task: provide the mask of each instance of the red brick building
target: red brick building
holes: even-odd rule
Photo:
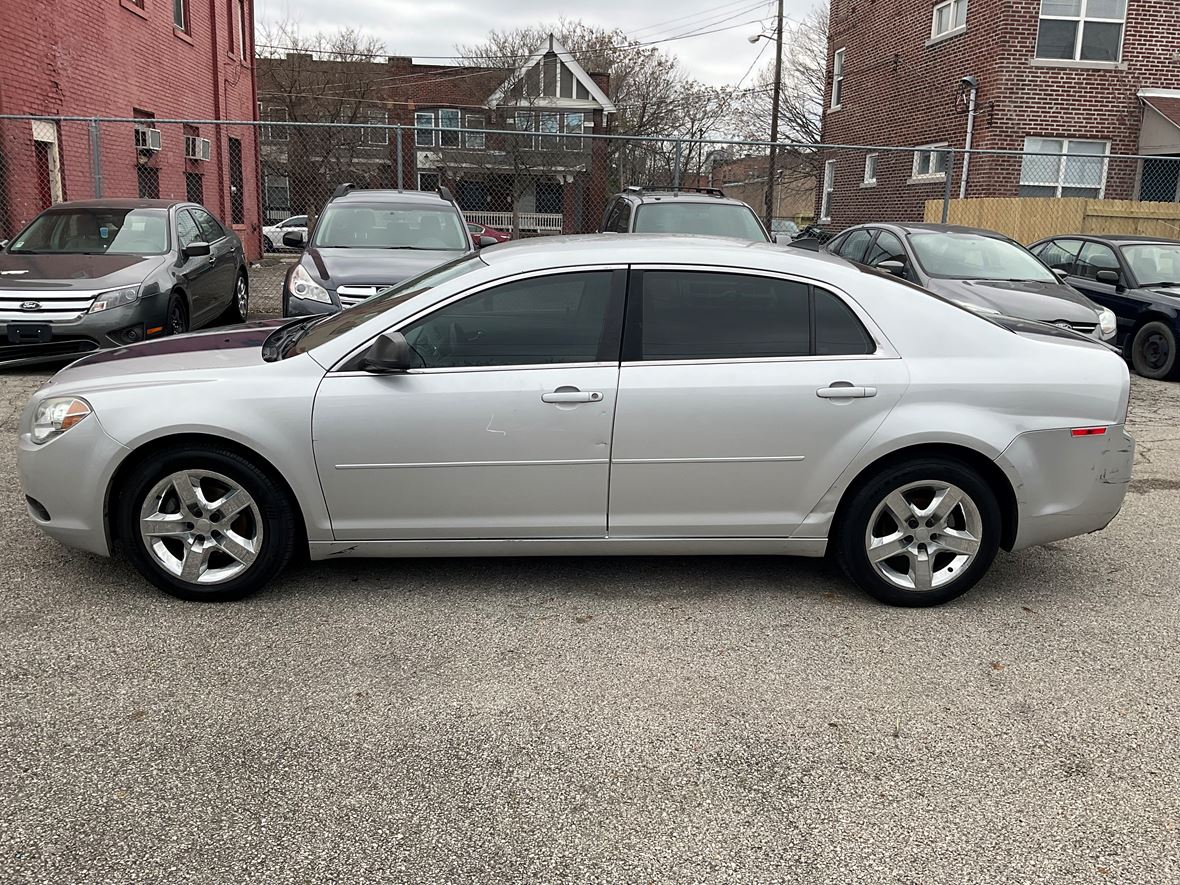
[[[252,0],[56,0],[53,4],[28,0],[0,1],[0,31],[4,36],[4,52],[0,54],[0,114],[55,117],[134,118],[136,123],[97,123],[67,120],[0,120],[0,235],[10,235],[53,201],[96,197],[154,196],[201,201],[239,234],[254,257],[260,241],[256,141],[253,126],[158,123],[154,120],[255,120]]]
[[[326,59],[313,63],[306,54],[259,60],[260,117],[277,124],[264,128],[262,150],[269,218],[317,211],[337,179],[366,186],[434,190],[448,185],[470,221],[531,233],[581,232],[596,229],[608,196],[606,143],[585,136],[605,133],[606,117],[613,112],[607,74],[589,73],[552,37],[516,69],[415,64],[411,58],[393,56],[382,62],[342,62]],[[322,82],[351,82],[350,89],[330,91],[318,88]],[[332,123],[318,128],[281,125],[293,121]],[[479,130],[512,130],[512,136],[489,134]],[[292,77],[292,66],[302,65],[306,73]],[[312,168],[322,170],[317,177],[304,173]],[[399,130],[401,169],[397,166]]]
[[[818,213],[833,229],[869,220],[920,220],[925,200],[942,198],[947,186],[946,156],[939,147],[965,148],[972,78],[977,84],[972,146],[977,149],[1026,151],[1044,155],[1023,157],[972,155],[964,178],[962,155],[956,155],[949,184],[951,196],[1068,196],[1174,201],[1180,198],[1179,162],[1180,151],[1180,16],[1173,0],[832,0],[828,41],[828,73],[823,112],[823,143],[908,147],[910,151],[827,151],[817,199]],[[1111,154],[1150,154],[1161,158],[1140,161],[1109,159]]]

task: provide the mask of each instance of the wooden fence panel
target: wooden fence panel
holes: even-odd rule
[[[995,230],[1026,244],[1048,236],[1073,233],[1114,234],[1132,234],[1180,239],[1180,203],[1166,203],[1078,198],[975,198],[950,201],[948,223]],[[928,200],[925,205],[924,217],[927,222],[941,221],[942,200]]]

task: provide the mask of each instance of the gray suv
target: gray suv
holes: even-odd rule
[[[672,233],[726,237],[755,242],[772,242],[771,237],[749,204],[725,196],[719,188],[690,188],[651,190],[630,186],[608,202],[600,231],[622,233]]]

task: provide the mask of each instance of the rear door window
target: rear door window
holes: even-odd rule
[[[869,229],[858,229],[850,233],[840,247],[838,254],[851,261],[863,263],[866,250],[872,238],[873,231]]]
[[[1075,271],[1075,263],[1082,244],[1081,240],[1060,239],[1062,240],[1052,240],[1039,247],[1035,253],[1039,259],[1051,269],[1059,270],[1072,275]]]

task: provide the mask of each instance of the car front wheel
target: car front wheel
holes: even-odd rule
[[[1157,380],[1165,380],[1175,376],[1177,368],[1177,342],[1175,333],[1166,323],[1159,321],[1152,321],[1143,325],[1136,333],[1130,344],[1131,363],[1138,375]]]
[[[117,501],[118,532],[122,547],[135,568],[161,590],[185,600],[220,601],[240,598],[262,588],[284,568],[292,555],[297,534],[294,518],[295,509],[285,489],[266,472],[236,453],[228,450],[180,447],[155,453],[137,466]]]
[[[965,464],[951,459],[927,458],[884,470],[856,490],[838,527],[835,551],[843,569],[858,585],[880,602],[901,606],[929,606],[944,603],[965,593],[987,572],[998,550],[1001,520],[997,499],[983,479]]]

